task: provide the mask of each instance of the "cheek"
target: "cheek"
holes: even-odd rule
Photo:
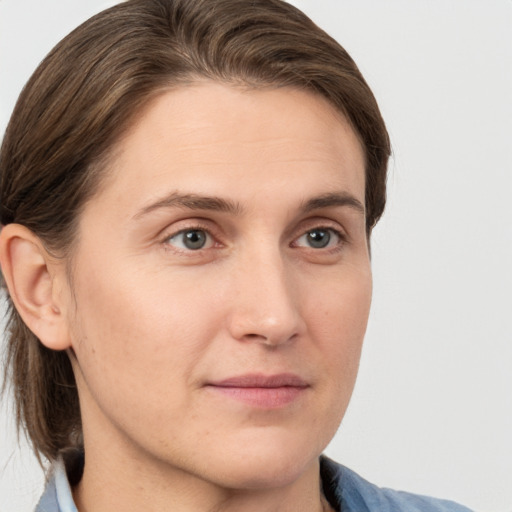
[[[367,269],[358,269],[352,273],[346,273],[341,279],[334,279],[317,294],[314,301],[310,303],[309,309],[314,312],[313,317],[310,322],[311,333],[323,355],[326,364],[333,376],[332,382],[338,386],[338,391],[342,388],[350,392],[355,382],[371,304],[372,288],[371,272]]]
[[[198,322],[197,311],[212,311],[201,304],[202,296],[192,287],[183,287],[178,278],[168,282],[144,269],[129,270],[119,268],[93,272],[81,271],[80,276],[91,276],[76,283],[76,295],[77,311],[72,321],[74,345],[81,371],[91,392],[108,389],[113,402],[116,394],[131,391],[123,399],[137,401],[143,393],[145,401],[165,395],[165,399],[178,403],[182,400],[179,391],[192,377],[191,373],[195,362],[208,343],[208,335],[214,327],[212,317],[203,315]]]
[[[329,281],[316,288],[318,292],[309,294],[307,309],[310,313],[308,323],[310,336],[313,342],[314,351],[310,357],[314,367],[318,368],[316,387],[319,407],[318,421],[311,430],[316,439],[321,452],[337,431],[349,404],[357,376],[363,340],[365,333],[371,301],[372,283],[369,269],[354,269],[354,272],[345,272],[337,277],[333,275]],[[309,290],[313,289],[310,285]]]

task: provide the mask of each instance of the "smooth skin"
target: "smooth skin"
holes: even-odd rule
[[[365,163],[361,144],[347,121],[323,98],[291,88],[251,89],[200,81],[194,85],[163,93],[146,108],[113,152],[107,177],[81,214],[71,268],[72,282],[68,282],[66,263],[52,258],[38,239],[24,227],[14,224],[4,227],[0,239],[0,256],[11,294],[26,323],[48,348],[69,351],[77,381],[83,419],[86,460],[83,478],[73,493],[80,512],[143,511],[321,511],[328,507],[321,493],[318,457],[335,434],[348,405],[354,385],[370,307],[372,282],[364,213]],[[244,387],[239,378],[274,383],[271,392],[260,384]],[[235,382],[227,391],[224,382]],[[278,380],[293,380],[286,386]]]

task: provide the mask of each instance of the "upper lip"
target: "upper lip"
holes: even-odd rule
[[[291,387],[308,387],[308,383],[303,379],[295,374],[287,373],[282,373],[280,374],[271,375],[257,374],[248,374],[232,377],[218,381],[210,382],[208,385],[220,387],[256,388],[268,388]]]

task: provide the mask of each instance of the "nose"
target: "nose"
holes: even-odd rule
[[[279,252],[280,251],[266,251],[258,256],[253,255],[241,263],[232,276],[234,289],[232,306],[228,324],[231,336],[240,341],[253,341],[269,346],[278,346],[292,341],[302,334],[305,329],[305,323],[300,310],[300,296],[294,269],[284,261]]]

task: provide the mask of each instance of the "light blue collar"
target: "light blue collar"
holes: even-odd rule
[[[62,458],[59,458],[53,465],[50,477],[44,493],[36,507],[35,512],[78,512],[72,496],[72,493]]]

